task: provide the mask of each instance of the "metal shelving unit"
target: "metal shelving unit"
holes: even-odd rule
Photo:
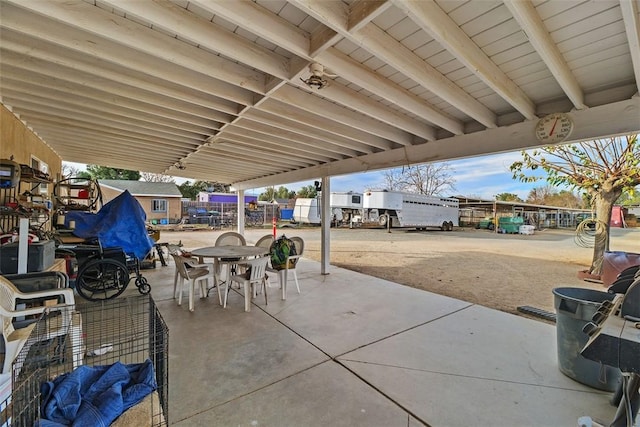
[[[44,195],[38,192],[34,194],[41,184],[50,184],[53,182],[39,171],[37,171],[25,165],[21,165],[21,171],[19,183],[15,187],[7,188],[0,188],[0,228],[2,233],[8,233],[19,226],[19,222],[20,218],[29,218],[31,226],[35,228],[41,228],[50,220],[50,210],[51,206],[47,205],[48,194]]]
[[[56,214],[56,219],[70,211],[83,211],[94,212],[99,210],[102,206],[102,196],[98,182],[92,179],[79,177],[70,177],[59,180],[55,185],[53,193],[54,201],[54,207]],[[60,225],[56,220],[56,225]]]

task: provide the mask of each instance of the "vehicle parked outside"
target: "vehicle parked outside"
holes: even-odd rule
[[[494,230],[495,228],[495,223],[494,218],[490,217],[485,217],[485,218],[481,220],[477,223],[475,228],[478,229],[483,229]]]

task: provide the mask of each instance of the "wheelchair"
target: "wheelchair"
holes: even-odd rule
[[[78,272],[72,284],[79,295],[90,301],[101,301],[115,298],[125,291],[133,275],[135,276],[135,284],[141,294],[147,294],[151,291],[151,287],[146,278],[140,274],[140,263],[137,257],[128,255],[121,247],[103,248],[98,240],[97,244],[85,245],[65,246],[64,249],[72,251],[76,256],[78,264]]]

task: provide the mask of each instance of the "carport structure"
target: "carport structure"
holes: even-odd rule
[[[573,127],[565,142],[640,131],[640,6],[638,0],[604,0],[588,2],[573,0],[528,1],[284,0],[231,1],[209,0],[65,0],[0,0],[1,100],[65,160],[153,172],[232,184],[237,190],[322,178],[324,194],[329,194],[329,176],[541,146],[535,130],[540,119],[551,113],[567,113]]]

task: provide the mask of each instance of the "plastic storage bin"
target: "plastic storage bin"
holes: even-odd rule
[[[51,266],[55,260],[55,242],[51,240],[42,241],[29,243],[28,247],[27,272],[37,272],[45,270]],[[0,271],[4,274],[15,274],[18,270],[18,242],[0,246]]]

